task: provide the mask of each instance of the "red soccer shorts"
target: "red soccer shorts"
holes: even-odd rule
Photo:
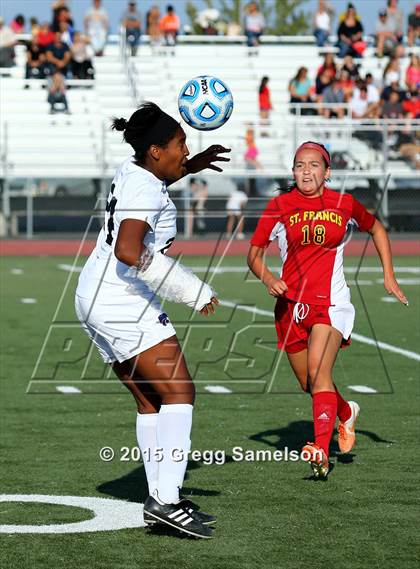
[[[325,324],[336,328],[343,336],[341,347],[344,348],[350,345],[350,335],[353,328],[355,314],[353,305],[350,303],[338,306],[329,306],[294,302],[280,297],[277,301],[275,309],[275,323],[278,339],[278,348],[290,353],[296,353],[308,348],[308,339],[314,324]]]

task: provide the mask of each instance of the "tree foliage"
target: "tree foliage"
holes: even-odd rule
[[[270,20],[268,27],[270,28],[268,31],[276,35],[298,35],[308,33],[310,29],[310,23],[311,15],[301,9],[308,0],[275,0],[273,9],[274,15],[274,20],[272,26]]]
[[[302,7],[308,0],[259,0],[258,5],[266,20],[266,26],[265,33],[275,35],[296,35],[308,33],[310,29],[310,15]],[[220,11],[221,19],[227,22],[235,22],[243,25],[245,14],[245,8],[250,0],[205,0],[207,8],[214,8]],[[191,26],[194,32],[198,34],[202,33],[202,29],[198,25],[196,21],[198,10],[195,4],[188,2],[186,6],[186,11],[189,17]]]

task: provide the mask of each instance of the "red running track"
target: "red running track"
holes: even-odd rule
[[[0,252],[2,256],[75,256],[78,252],[83,256],[88,256],[95,246],[95,240],[85,241],[82,246],[80,240],[0,240]],[[249,241],[234,241],[230,243],[226,240],[217,241],[212,240],[177,241],[170,248],[171,255],[183,254],[188,256],[197,255],[210,256],[214,255],[237,256],[247,256]],[[420,240],[391,239],[393,255],[401,256],[420,256]],[[366,245],[366,240],[358,240],[354,239],[347,244],[345,250],[346,255],[355,256],[360,256],[363,252]],[[370,256],[376,255],[376,251],[370,239],[365,255]],[[277,256],[279,251],[276,246],[272,244],[267,254]]]

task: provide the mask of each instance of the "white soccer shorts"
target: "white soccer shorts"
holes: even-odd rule
[[[175,330],[157,299],[152,297],[148,299],[134,295],[114,297],[105,303],[102,296],[100,301],[75,296],[75,310],[83,328],[97,348],[101,356],[106,363],[123,362],[158,344],[164,340],[176,334]]]

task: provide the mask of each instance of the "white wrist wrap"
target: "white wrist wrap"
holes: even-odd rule
[[[143,271],[138,271],[137,276],[140,280],[147,284],[150,289],[164,299],[174,302],[183,303],[192,308],[199,311],[208,303],[215,294],[211,287],[199,279],[192,271],[185,267],[175,259],[169,257],[157,251],[153,256],[152,260],[148,267]]]

